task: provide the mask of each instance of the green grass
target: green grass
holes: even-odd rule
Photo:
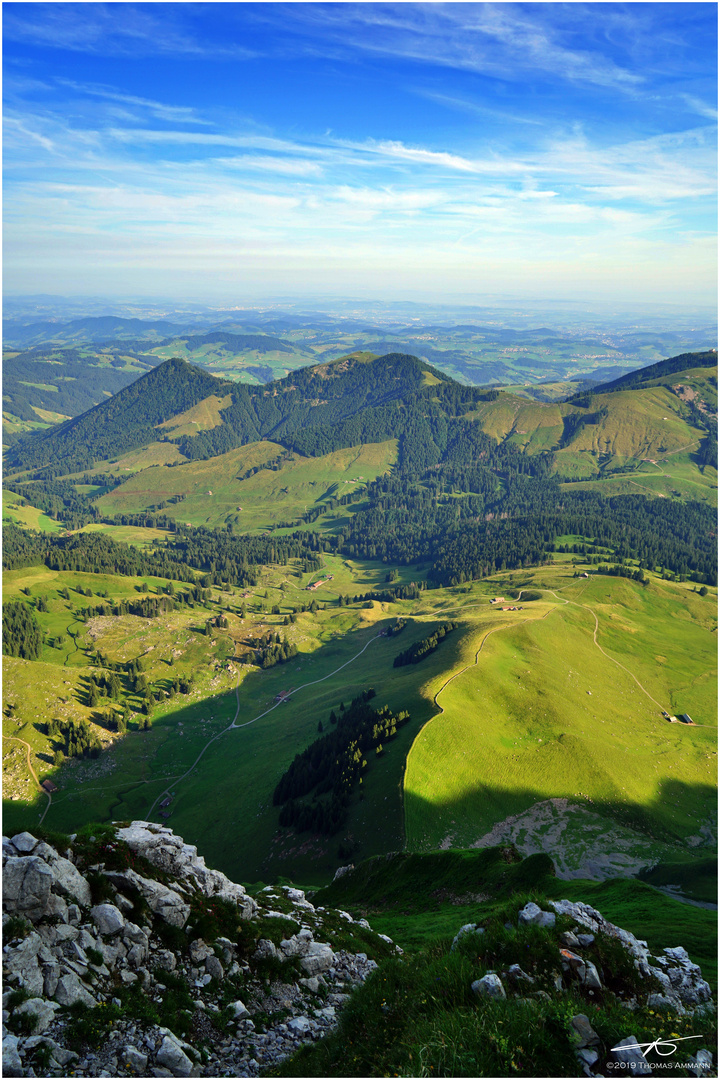
[[[706,727],[684,728],[668,724],[630,676],[592,644],[593,616],[585,607],[567,606],[551,595],[531,607],[535,621],[519,623],[529,612],[477,616],[477,630],[464,636],[462,653],[446,675],[456,674],[443,690],[441,680],[433,688],[444,712],[432,720],[418,736],[409,755],[405,781],[407,835],[410,848],[423,851],[443,844],[464,847],[482,840],[496,824],[548,799],[570,799],[661,841],[686,841],[713,812],[715,777],[715,684],[714,599],[707,604],[687,589],[655,581],[648,587],[613,578],[572,579],[568,568],[561,596],[593,609],[600,619],[599,644],[633,672],[668,712],[695,710]],[[559,574],[557,567],[533,575],[540,586]],[[507,629],[496,631],[499,618],[505,618]]]
[[[106,515],[139,512],[179,494],[187,496],[181,503],[165,508],[167,514],[187,523],[215,527],[228,524],[246,532],[296,518],[326,498],[346,494],[387,471],[396,459],[397,444],[391,441],[335,451],[323,457],[305,458],[296,454],[276,470],[261,468],[283,452],[283,447],[268,441],[251,444],[209,460],[192,462],[171,468],[161,466],[145,469],[130,463],[126,468],[134,473],[125,483],[99,499],[96,504]],[[238,479],[254,468],[261,469],[244,480]]]
[[[62,532],[62,525],[32,505],[12,491],[3,490],[3,523],[11,523],[40,532]]]
[[[664,1035],[701,1035],[707,1048],[715,1047],[716,1027],[708,1013],[691,1019],[659,1015],[644,1004],[647,987],[639,978],[630,958],[613,939],[599,935],[589,951],[606,983],[639,1000],[632,1013],[621,1006],[610,993],[584,996],[570,985],[558,993],[552,983],[563,919],[551,930],[516,927],[517,912],[529,898],[547,908],[548,899],[564,897],[589,903],[607,918],[645,940],[656,953],[671,945],[684,945],[712,984],[716,985],[716,918],[713,912],[684,908],[637,881],[592,882],[555,880],[550,860],[540,855],[513,864],[509,850],[397,856],[368,862],[313,897],[314,903],[337,904],[356,914],[369,915],[374,926],[394,938],[407,952],[401,961],[389,960],[354,995],[342,1015],[338,1030],[314,1046],[307,1046],[280,1067],[277,1074],[291,1076],[509,1076],[571,1076],[579,1074],[568,1027],[571,1017],[581,1012],[588,1015],[606,1050],[631,1030],[642,1043]],[[487,1002],[473,996],[470,983],[489,969],[497,971],[516,961],[547,991],[544,1000]],[[485,926],[482,938],[467,937],[453,953],[449,945],[461,925],[472,920]],[[466,893],[476,890],[472,903]]]
[[[641,880],[622,878],[601,882],[578,879],[569,881],[557,879],[549,856],[537,854],[520,861],[513,848],[491,848],[479,851],[459,850],[421,854],[405,853],[363,862],[352,872],[313,895],[313,904],[343,907],[356,916],[367,917],[375,930],[386,934],[407,951],[416,952],[437,941],[449,945],[460,926],[468,922],[480,922],[506,904],[510,895],[530,893],[587,903],[599,910],[607,919],[641,938],[655,951],[681,944],[701,967],[705,978],[717,989],[717,912],[690,906],[662,894]],[[717,864],[701,863],[703,879],[717,892]]]

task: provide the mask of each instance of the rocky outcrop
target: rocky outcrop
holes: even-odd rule
[[[348,913],[315,908],[299,888],[267,886],[256,899],[220,872],[207,868],[195,849],[166,828],[139,821],[118,829],[89,855],[82,846],[61,853],[27,832],[3,841],[3,974],[3,1071],[6,1076],[256,1076],[263,1068],[277,1065],[304,1042],[316,1040],[333,1027],[353,988],[361,984],[377,965],[369,951],[381,957],[398,951],[389,938],[371,932],[366,920],[355,920]],[[347,952],[347,941],[356,937],[357,952]],[[193,1046],[199,1041],[207,1048],[202,1055]]]
[[[197,855],[197,847],[185,843],[168,828],[135,820],[130,826],[118,830],[118,838],[126,843],[130,849],[181,882],[185,882],[208,898],[215,897],[237,903],[243,918],[250,918],[257,912],[257,906],[243,887],[231,881],[221,872],[207,868],[203,857]]]
[[[470,990],[480,999],[509,1000],[535,1006],[558,995],[573,995],[573,999],[585,998],[592,1009],[609,999],[627,1011],[629,1019],[639,1007],[667,1011],[676,1017],[713,1010],[711,988],[683,947],[665,948],[661,955],[652,955],[646,942],[605,919],[600,912],[586,904],[563,900],[549,902],[550,912],[531,902],[518,910],[515,920],[504,924],[509,939],[516,941],[518,957],[527,966],[531,965],[533,945],[545,958],[530,975],[517,962],[500,971],[490,970],[470,983]],[[615,1075],[618,1070],[649,1076],[653,1071],[635,1037],[630,1035],[605,1048],[585,1013],[578,1013],[570,1018],[570,1039],[575,1051],[580,1073],[589,1076]],[[459,951],[482,962],[483,938],[489,928],[470,922],[460,928],[451,945],[451,952]],[[625,972],[621,979],[604,958],[608,955],[607,944],[620,943],[629,961],[618,965]],[[694,1075],[711,1075],[712,1054],[702,1047],[689,1067]],[[547,932],[541,944],[527,935],[536,929]],[[548,951],[555,951],[557,961],[553,970],[547,970]],[[570,929],[559,929],[557,919],[574,924]]]

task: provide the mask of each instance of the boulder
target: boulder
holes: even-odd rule
[[[190,946],[190,956],[193,963],[197,964],[206,960],[210,956],[214,954],[211,946],[207,944],[201,939],[195,939]]]
[[[231,1003],[230,1007],[233,1013],[233,1017],[235,1020],[239,1020],[247,1018],[250,1016],[249,1012],[244,1003],[239,998],[237,1000]]]
[[[310,944],[309,940],[295,935],[288,939],[283,939],[278,947],[283,956],[287,958],[298,956],[303,956],[308,953]]]
[[[268,939],[259,939],[254,955],[255,960],[278,959],[278,950],[274,943]]]
[[[16,851],[24,855],[33,852],[39,842],[33,835],[26,831],[15,835],[10,841]]]
[[[190,906],[179,893],[155,880],[144,877],[132,870],[132,868],[120,873],[111,872],[106,874],[113,882],[126,881],[138,889],[152,911],[160,916],[170,925],[180,928],[184,928],[190,913]]]
[[[191,1075],[193,1068],[193,1064],[174,1037],[166,1034],[156,1056],[157,1061],[159,1065],[168,1069],[174,1077],[187,1077]]]
[[[451,945],[451,951],[456,951],[458,945],[462,938],[469,934],[485,934],[485,929],[474,923],[469,923],[462,926],[455,936]]]
[[[123,1049],[122,1056],[126,1068],[142,1076],[146,1072],[148,1060],[148,1056],[129,1044]]]
[[[39,1034],[45,1031],[53,1021],[55,1017],[55,1012],[60,1008],[59,1004],[47,1001],[41,997],[33,997],[24,1002],[15,1010],[15,1014],[35,1016],[36,1022],[33,1029],[35,1033]]]
[[[108,936],[112,936],[120,932],[125,927],[125,918],[116,906],[108,903],[104,903],[93,907],[91,911],[91,917],[100,934]]]
[[[313,976],[318,975],[332,967],[335,961],[335,956],[329,944],[312,941],[310,944],[307,955],[300,960],[300,965],[308,976]]]
[[[170,972],[175,970],[177,963],[175,955],[171,950],[158,950],[155,955],[154,961],[154,965],[158,970],[162,970]]]
[[[531,984],[535,984],[535,979],[524,971],[518,964],[512,964],[508,970],[508,975],[516,981]]]
[[[33,931],[15,947],[8,947],[3,956],[3,965],[5,978],[8,982],[16,983],[27,991],[33,997],[38,997],[42,995],[44,990],[44,977],[38,962],[38,955],[43,945],[43,940],[39,933]]]
[[[581,1049],[600,1044],[600,1038],[591,1025],[588,1018],[585,1014],[578,1014],[571,1018],[570,1024],[571,1032],[571,1038],[576,1048]]]
[[[530,902],[518,913],[518,923],[521,925],[537,925],[543,927],[550,928],[554,926],[557,918],[553,912],[544,912],[536,903]]]
[[[213,978],[219,981],[223,980],[224,973],[223,968],[218,958],[213,953],[205,960],[205,968],[207,973]]]
[[[71,862],[57,853],[54,848],[42,841],[36,847],[35,854],[43,859],[49,865],[54,878],[53,889],[60,894],[76,901],[81,905],[87,907],[91,902],[91,891],[88,882]]]
[[[131,849],[146,859],[153,865],[180,879],[191,881],[206,897],[217,897],[237,903],[240,917],[249,918],[257,912],[257,904],[248,895],[242,886],[230,881],[222,872],[207,869],[203,856],[198,856],[196,847],[185,843],[182,838],[177,836],[169,828],[142,821],[133,821],[130,826],[117,830],[118,838],[125,841]]]
[[[295,1035],[300,1036],[308,1034],[311,1028],[310,1020],[305,1016],[298,1016],[288,1020],[287,1025],[288,1030]]]
[[[586,959],[585,964],[585,969],[582,981],[585,986],[589,989],[602,989],[602,983],[600,979],[599,974],[594,964]]]
[[[621,1063],[625,1066],[624,1071],[632,1075],[652,1075],[652,1069],[646,1060],[635,1036],[631,1036],[622,1040],[612,1048],[609,1061]]]
[[[710,1077],[717,1073],[717,1068],[713,1064],[713,1056],[711,1052],[705,1049],[701,1049],[697,1053],[686,1066],[691,1075],[702,1077]]]
[[[45,916],[50,919],[58,920],[64,923],[68,923],[68,906],[64,898],[51,891],[46,909]]]
[[[654,993],[648,996],[647,1005],[649,1009],[664,1011],[673,1011],[675,1008],[675,1003],[671,998],[662,994]]]
[[[61,1005],[71,1005],[78,1001],[90,1007],[94,1007],[97,1003],[95,999],[80,981],[77,975],[73,971],[62,975],[58,981],[54,996],[55,1000]]]
[[[21,915],[37,923],[45,913],[54,879],[50,868],[45,861],[33,855],[24,857],[11,857],[7,859],[3,868],[3,909],[9,913]]]
[[[488,973],[480,979],[475,981],[471,985],[472,991],[479,996],[497,999],[503,999],[507,996],[499,976],[493,973]]]
[[[2,1075],[5,1077],[21,1077],[24,1075],[22,1063],[18,1048],[18,1037],[12,1034],[8,1034],[3,1037],[2,1044]]]

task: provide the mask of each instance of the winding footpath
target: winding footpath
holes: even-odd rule
[[[564,604],[575,606],[588,611],[592,614],[594,619],[593,642],[595,645],[605,657],[628,674],[629,674],[641,691],[660,709],[662,714],[666,711],[662,705],[655,699],[652,696],[631,671],[621,663],[608,654],[599,644],[597,640],[597,635],[599,628],[599,623],[598,618],[594,610],[587,605],[577,603],[558,596],[553,590],[547,590],[559,600],[562,600]]]
[[[347,661],[331,672],[321,678],[305,683],[289,692],[279,701],[249,721],[241,724],[237,724],[241,706],[239,693],[240,685],[239,675],[236,687],[236,694],[237,706],[234,718],[230,725],[211,738],[201,750],[191,767],[174,782],[173,787],[185,780],[195,769],[207,750],[212,744],[230,731],[243,729],[252,725],[273,711],[295,694],[309,687],[326,681],[348,666],[360,657],[372,643],[380,638],[381,634],[375,634],[362,649]],[[156,798],[146,816],[149,821],[153,811],[160,800],[165,796],[170,794],[170,788],[166,788]]]

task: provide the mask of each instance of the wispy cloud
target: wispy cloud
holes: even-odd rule
[[[717,108],[708,104],[704,101],[692,95],[684,93],[680,97],[692,111],[708,119],[717,121],[718,117],[718,112]]]
[[[643,82],[642,76],[621,66],[601,51],[574,47],[563,41],[562,26],[554,26],[547,16],[546,5],[518,5],[510,3],[390,4],[330,4],[282,5],[290,25],[309,28],[362,51],[485,74],[513,82],[531,70],[540,71],[559,79],[618,88],[633,88]]]
[[[83,84],[67,79],[57,79],[58,85],[67,87],[82,94],[139,108],[150,113],[155,118],[172,123],[190,123],[202,125],[211,125],[209,121],[198,116],[196,109],[184,106],[176,106],[129,94],[120,92],[111,87],[93,84]]]
[[[608,15],[583,5],[317,3],[225,5],[8,5],[5,40],[24,43],[6,80],[4,214],[9,266],[66,268],[88,266],[176,269],[213,276],[247,264],[254,273],[294,273],[346,283],[361,271],[368,281],[454,280],[523,275],[528,267],[573,266],[589,280],[619,262],[655,281],[655,261],[675,252],[672,272],[692,282],[712,279],[711,245],[716,184],[716,136],[709,84],[697,76],[665,86],[650,63],[639,63],[647,6],[607,5]],[[221,67],[242,41],[289,57],[287,67],[264,63]],[[141,64],[110,63],[99,77],[97,55],[143,57]],[[67,53],[56,67],[48,60],[51,39]],[[320,65],[328,54],[351,63]],[[668,39],[663,48],[682,51],[682,42]],[[143,63],[154,50],[163,63]],[[265,37],[247,32],[263,25]]]

